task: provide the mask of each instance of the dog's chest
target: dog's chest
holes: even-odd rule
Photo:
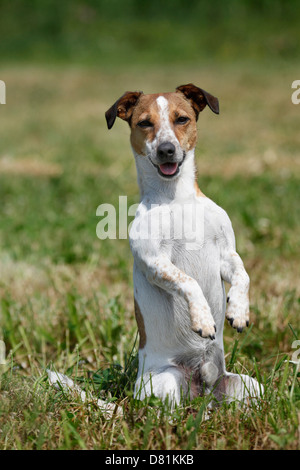
[[[164,254],[179,268],[202,284],[203,280],[215,275],[216,271],[219,271],[219,252],[218,241],[220,234],[220,221],[214,203],[206,198],[192,198],[187,200],[175,201],[170,204],[154,204],[142,203],[138,209],[130,234],[134,257],[138,259],[140,252],[158,255]]]

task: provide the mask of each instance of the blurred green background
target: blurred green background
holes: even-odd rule
[[[299,49],[299,2],[295,0],[216,0],[212,1],[198,0],[170,0],[145,2],[138,0],[66,0],[62,2],[54,0],[0,0],[0,29],[1,33],[0,54],[1,61],[28,60],[90,63],[94,65],[125,65],[133,62],[157,64],[166,63],[183,63],[204,60],[280,60],[285,61],[297,58]]]

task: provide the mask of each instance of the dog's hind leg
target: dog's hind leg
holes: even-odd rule
[[[220,402],[224,401],[228,403],[235,401],[239,402],[241,404],[248,404],[253,399],[257,401],[263,395],[264,391],[264,387],[255,379],[247,375],[242,374],[240,375],[226,372],[218,381],[214,388],[213,393],[216,399]]]
[[[177,366],[167,366],[166,367],[157,371],[150,371],[145,373],[138,378],[135,385],[135,391],[134,395],[136,399],[142,400],[153,395],[159,398],[163,401],[167,401],[173,408],[175,404],[179,404],[183,395],[187,394],[187,386],[184,374]]]

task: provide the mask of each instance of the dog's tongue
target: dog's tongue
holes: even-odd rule
[[[164,163],[166,164],[161,164],[159,167],[161,172],[166,175],[172,175],[176,173],[178,164],[176,163]]]

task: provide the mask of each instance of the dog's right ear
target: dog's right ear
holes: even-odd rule
[[[111,129],[114,124],[116,117],[118,117],[126,121],[130,124],[130,121],[132,116],[133,110],[143,92],[127,92],[119,98],[111,107],[105,114],[106,119],[107,123],[108,129]]]

